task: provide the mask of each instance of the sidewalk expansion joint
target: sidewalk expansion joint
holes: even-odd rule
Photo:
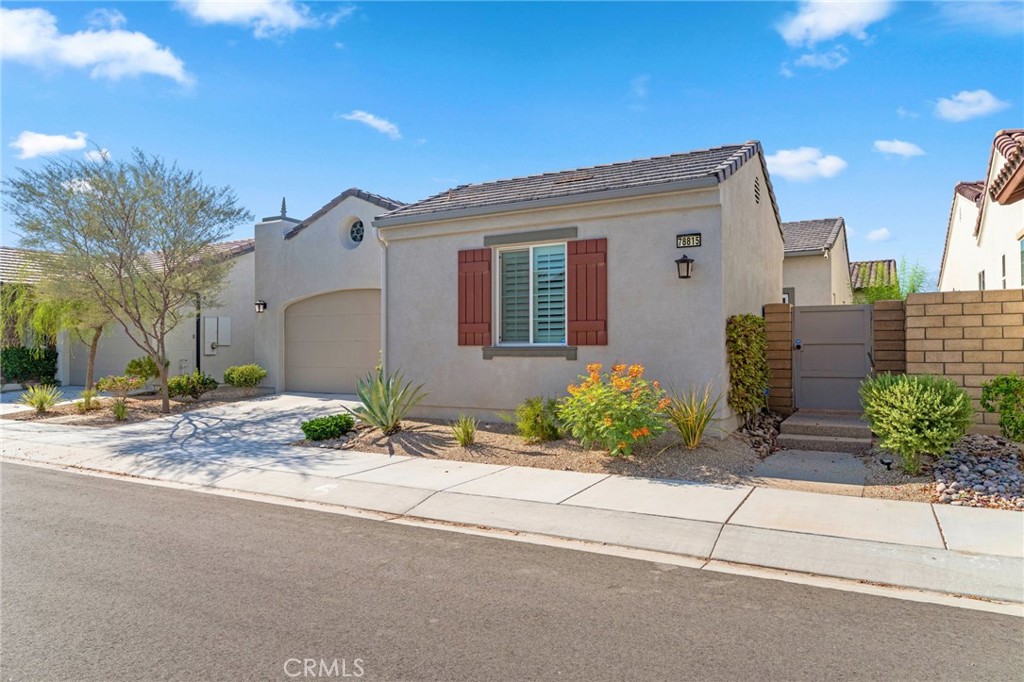
[[[944,549],[949,549],[944,534],[942,527],[937,515],[934,504],[930,504],[929,506],[931,510],[937,526]]]
[[[563,504],[574,497],[579,495],[611,477],[611,474],[607,474],[593,483],[573,493],[567,497],[559,501],[553,504],[559,505]]]
[[[720,526],[718,533],[707,558],[708,564],[713,559],[715,550],[720,539],[722,533],[733,517],[736,513],[743,505],[757,487],[753,486],[747,493],[741,501]]]

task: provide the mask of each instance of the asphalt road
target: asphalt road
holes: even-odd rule
[[[126,482],[5,464],[2,468],[2,536],[0,540],[3,680],[300,680],[337,678],[375,680],[812,680],[847,679],[910,680],[1024,680],[1024,621],[1013,617],[667,566],[640,561],[380,522]]]

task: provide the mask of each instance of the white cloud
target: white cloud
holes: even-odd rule
[[[95,149],[84,152],[83,156],[88,161],[97,163],[109,160],[111,158],[109,150],[105,148]]]
[[[291,0],[252,0],[236,1],[214,0],[178,0],[176,4],[179,8],[198,21],[205,24],[228,24],[252,29],[255,38],[267,38],[293,32],[300,29],[317,27],[320,22],[307,5]]]
[[[83,132],[75,132],[72,137],[61,135],[49,135],[25,130],[21,132],[17,139],[9,145],[19,151],[18,159],[28,159],[43,156],[57,154],[68,151],[84,149],[87,143],[87,135]]]
[[[900,119],[908,119],[906,118],[914,119],[919,118],[919,114],[915,112],[908,110],[902,106],[897,108],[896,113]]]
[[[1009,104],[998,99],[988,91],[984,89],[970,91],[962,91],[949,98],[940,98],[935,107],[935,115],[947,121],[960,122],[988,115],[1007,108]]]
[[[948,23],[967,28],[1002,35],[1012,35],[1024,32],[1024,5],[1018,0],[1005,1],[945,2],[939,5],[940,14]]]
[[[336,26],[339,22],[347,20],[353,16],[357,9],[355,5],[348,5],[340,8],[331,14],[326,18],[325,22],[330,28]]]
[[[875,242],[886,241],[891,237],[890,231],[886,228],[879,228],[869,232],[866,236],[866,240]]]
[[[401,134],[398,127],[389,121],[364,111],[359,110],[355,110],[348,114],[337,114],[335,117],[346,120],[360,122],[395,140],[401,139]]]
[[[98,29],[119,29],[127,23],[126,16],[117,9],[98,8],[89,13],[86,18],[86,22],[91,28]]]
[[[784,62],[781,66],[779,72],[783,77],[788,78],[793,78],[795,74],[789,66],[788,62]]]
[[[828,70],[837,69],[849,62],[848,55],[848,50],[844,47],[840,45],[826,52],[820,53],[810,53],[802,55],[795,61],[795,66],[807,68],[818,68]]]
[[[76,193],[85,193],[93,191],[93,186],[87,180],[80,178],[76,178],[71,180],[62,182],[62,187],[70,190]]]
[[[894,139],[892,140],[876,140],[873,145],[874,150],[889,155],[897,155],[906,158],[917,156],[925,155],[924,150],[916,144],[909,142]]]
[[[95,28],[70,34],[62,34],[58,31],[56,16],[43,9],[0,9],[0,55],[2,59],[28,64],[38,68],[67,67],[89,70],[90,77],[115,80],[147,74],[165,76],[183,84],[191,84],[192,78],[185,71],[183,62],[168,49],[159,45],[145,34],[113,28],[124,17],[118,12],[105,15],[108,29]]]
[[[854,2],[839,2],[827,0],[803,0],[797,13],[787,17],[775,27],[789,45],[794,46],[804,45],[809,46],[847,34],[861,40],[867,39],[866,29],[870,25],[887,17],[893,10],[893,3],[886,1]]]
[[[835,155],[823,155],[820,149],[809,147],[801,147],[796,149],[786,150],[780,150],[776,153],[766,157],[770,173],[791,180],[806,181],[821,178],[831,178],[846,168],[847,164],[845,160]]]

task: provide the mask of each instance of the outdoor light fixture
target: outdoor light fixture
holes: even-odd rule
[[[893,463],[893,459],[891,455],[886,454],[881,456],[880,463],[886,466],[887,470],[891,470],[892,465]]]
[[[255,301],[255,312],[258,314],[264,313],[267,308],[267,304],[263,299]]]
[[[694,260],[685,255],[675,261],[678,272],[678,277],[681,279],[687,279],[691,278],[692,274]]]

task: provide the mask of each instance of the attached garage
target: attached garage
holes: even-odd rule
[[[285,354],[284,389],[293,392],[331,393],[355,393],[357,380],[373,370],[379,359],[381,323],[381,296],[379,290],[364,289],[333,292],[312,297],[290,305],[285,311]]]

